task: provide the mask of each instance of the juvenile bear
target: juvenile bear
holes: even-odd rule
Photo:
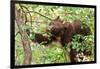
[[[48,44],[52,42],[53,41],[59,41],[63,47],[69,43],[70,43],[73,35],[79,34],[84,36],[89,35],[91,34],[91,30],[90,29],[87,25],[83,24],[80,24],[82,23],[78,20],[75,20],[75,21],[71,23],[69,22],[64,22],[60,19],[59,15],[57,18],[51,21],[47,30],[51,35],[49,39],[48,36],[43,36],[43,35],[39,33],[37,34],[36,32],[34,41],[38,43],[45,42],[43,41],[47,42],[43,44]],[[69,54],[71,62],[77,62],[76,57],[77,52],[71,48],[70,47],[71,50]]]
[[[49,32],[53,35],[51,36],[55,38],[55,39],[59,38],[60,43],[61,41],[62,46],[66,46],[64,45],[69,43],[70,41],[71,43],[72,36],[78,34],[80,34],[84,36],[86,35],[90,35],[91,33],[91,32],[90,28],[86,25],[81,25],[80,21],[79,20],[75,20],[73,23],[67,22],[63,22],[59,17],[59,15],[57,18],[52,21],[51,22],[49,25]]]

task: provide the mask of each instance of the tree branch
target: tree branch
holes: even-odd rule
[[[19,34],[20,33],[23,46],[24,52],[24,56],[25,56],[23,64],[26,65],[31,64],[32,59],[32,55],[29,39],[28,41],[28,36],[25,30],[23,29],[22,29],[21,25],[26,24],[21,22],[24,22],[24,20],[22,16],[19,15],[21,14],[17,9],[16,7],[15,11],[16,17],[16,22],[19,30]]]

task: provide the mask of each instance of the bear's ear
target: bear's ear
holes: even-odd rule
[[[55,22],[59,22],[63,24],[64,21],[59,17],[61,16],[56,16],[58,17],[54,19]]]
[[[56,20],[54,21],[60,20],[60,16],[57,16],[57,18],[53,20]]]

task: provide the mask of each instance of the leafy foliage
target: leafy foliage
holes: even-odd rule
[[[65,7],[61,6],[50,6],[46,5],[48,6],[40,5],[31,5],[33,4],[29,5],[23,4],[21,4],[29,9],[29,11],[28,11],[24,9],[26,13],[27,12],[32,11],[30,12],[31,16],[27,13],[27,21],[25,26],[21,26],[25,29],[29,29],[30,32],[29,39],[31,45],[32,53],[32,62],[30,63],[35,64],[40,64],[57,63],[65,63],[64,51],[61,47],[61,44],[60,44],[56,42],[54,42],[47,46],[45,46],[42,44],[34,43],[30,40],[33,39],[34,39],[35,35],[36,32],[40,33],[44,35],[48,35],[47,34],[45,29],[47,29],[50,22],[51,21],[47,18],[55,19],[58,16],[60,16],[62,20],[72,22],[75,20],[80,20],[82,24],[87,24],[90,28],[92,32],[92,35],[82,37],[84,36],[80,35],[77,35],[73,36],[71,44],[72,49],[75,49],[78,53],[83,52],[87,53],[89,52],[93,54],[88,54],[90,55],[88,56],[92,58],[92,60],[89,58],[89,62],[94,60],[94,54],[95,56],[94,51],[95,48],[94,43],[94,9],[90,8],[73,7],[63,6]],[[23,62],[24,57],[24,53],[21,41],[21,37],[19,33],[17,36],[16,34],[15,41],[15,64],[17,65],[21,65]],[[15,25],[15,33],[19,32],[18,31],[17,25]],[[21,9],[20,8],[19,4],[16,4],[17,9]],[[42,14],[42,15],[37,14],[39,13]],[[80,39],[81,37],[81,41],[80,43]],[[31,20],[30,18],[32,18],[32,21]],[[44,17],[45,15],[47,17]],[[32,26],[31,23],[31,21],[32,22]],[[36,13],[37,11],[38,13]],[[43,14],[44,16],[42,16]]]

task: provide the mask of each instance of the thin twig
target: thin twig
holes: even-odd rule
[[[24,5],[18,4],[23,8],[24,8],[28,11],[30,16],[31,25],[32,27],[32,17],[27,7],[23,6]],[[27,12],[26,11],[26,13],[27,13]]]
[[[25,23],[26,25],[27,19],[26,13],[23,8],[19,3],[19,5],[21,9],[23,13],[24,11],[25,17]]]
[[[34,11],[29,11],[26,13],[32,13],[33,12],[38,14],[48,19],[48,20],[52,20],[52,19],[39,13],[33,10]]]

